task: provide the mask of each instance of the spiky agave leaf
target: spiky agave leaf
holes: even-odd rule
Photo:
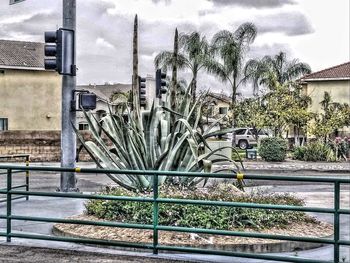
[[[235,169],[240,170],[239,165],[219,152],[227,147],[223,147],[212,151],[206,141],[207,138],[226,133],[232,129],[201,134],[197,128],[200,118],[201,96],[190,107],[191,101],[190,90],[188,89],[177,112],[164,106],[157,106],[153,104],[149,113],[147,122],[143,124],[143,130],[139,131],[139,122],[133,119],[134,114],[127,109],[126,113],[128,120],[124,119],[120,112],[115,114],[109,108],[109,114],[99,121],[90,113],[83,112],[91,128],[94,142],[85,142],[83,137],[78,135],[79,139],[97,165],[103,168],[141,170],[175,170],[193,172],[210,172],[213,164],[224,162],[229,162],[235,165]],[[142,175],[107,175],[116,183],[130,190],[137,191],[151,190],[153,183],[153,177]],[[176,179],[181,185],[195,185],[202,182],[206,183],[208,178],[181,177]],[[171,131],[169,125],[170,115],[176,115],[177,117]],[[167,176],[159,176],[159,184],[165,183]],[[207,148],[209,153],[201,154],[202,148]],[[175,178],[168,178],[170,181]],[[189,123],[194,120],[193,124]]]

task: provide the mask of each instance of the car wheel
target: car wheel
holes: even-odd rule
[[[249,145],[247,141],[245,140],[240,140],[238,144],[239,148],[243,150],[247,149]]]

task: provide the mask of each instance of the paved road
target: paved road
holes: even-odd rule
[[[0,245],[0,262],[9,263],[9,262],[28,263],[46,263],[50,262],[69,263],[73,262],[90,263],[166,263],[185,263],[190,261],[180,260],[172,260],[168,258],[161,257],[157,257],[148,254],[136,256],[134,253],[130,254],[124,252],[123,254],[109,253],[99,252],[97,251],[93,252],[84,250],[60,249],[55,249],[39,247],[32,247],[16,245]]]
[[[14,214],[21,215],[28,215],[52,217],[65,217],[82,213],[84,209],[84,205],[83,200],[54,198],[36,197],[32,197],[29,201],[20,200],[14,201],[13,208]],[[296,196],[304,198],[308,206],[333,207],[333,190],[332,186],[324,184],[297,184],[293,185],[279,184],[275,184],[271,182],[266,182],[266,186],[259,186],[268,192],[287,192],[295,194]],[[57,242],[52,242],[29,240],[14,239],[14,244],[22,245],[49,246],[55,248],[59,248],[113,253],[127,253],[109,249],[93,248],[77,244],[72,244]],[[55,191],[59,183],[59,173],[50,174],[44,173],[31,173],[31,189],[39,191]],[[92,174],[86,175],[82,174],[78,174],[78,186],[81,191],[92,192],[97,191],[106,185],[111,183],[107,176]],[[194,260],[198,262],[267,262],[269,261],[243,259],[213,256],[207,256],[188,254],[163,254],[163,256],[185,260]],[[22,221],[13,221],[13,231],[21,231],[45,234],[50,234],[51,230],[52,224]],[[331,246],[327,246],[322,248],[306,251],[298,252],[298,256],[306,257],[316,259],[331,260],[333,251]],[[341,216],[341,238],[349,241],[350,221],[349,216]],[[341,193],[341,202],[342,208],[349,208],[350,192],[348,187],[343,187]],[[340,256],[349,262],[350,256],[350,250],[342,248]],[[332,216],[326,216],[322,214],[314,215],[320,219],[328,222],[332,222]],[[23,175],[19,174],[15,176],[14,185],[22,183],[24,179]],[[0,203],[0,215],[5,213],[5,205]],[[5,224],[4,220],[0,220],[0,231],[4,231]],[[0,243],[5,243],[4,239],[0,239]],[[5,183],[1,178],[0,185]],[[342,177],[348,177],[348,175],[341,174]],[[289,253],[293,257],[296,253]],[[255,189],[251,187],[248,189]]]

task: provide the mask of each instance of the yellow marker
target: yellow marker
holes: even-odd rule
[[[27,170],[25,174],[26,174],[26,177],[29,177],[29,171]],[[29,161],[27,161],[25,162],[27,167],[29,166]]]
[[[238,172],[237,175],[237,179],[243,179],[244,175],[243,173]]]
[[[80,167],[76,167],[75,170],[75,172],[81,172],[81,168]]]

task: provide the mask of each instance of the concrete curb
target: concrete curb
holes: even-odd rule
[[[284,169],[245,169],[244,171],[248,174],[254,174],[262,172],[265,173],[274,173],[274,174],[278,173],[282,174],[289,173],[294,173],[297,175],[298,173],[307,172],[323,173],[332,174],[340,174],[349,175],[350,177],[350,170],[338,169],[340,170],[333,170],[313,169],[286,169],[282,168]]]
[[[325,246],[325,245],[320,243],[316,243],[293,241],[284,241],[282,242],[271,243],[255,244],[234,244],[224,245],[214,244],[202,245],[196,246],[196,248],[216,250],[227,251],[231,251],[249,253],[271,253],[292,252],[297,251],[308,250],[318,248]],[[84,238],[85,236],[68,233],[57,228],[54,224],[52,230],[53,235],[66,237],[79,238]],[[130,248],[110,246],[96,245],[92,244],[88,244],[89,246],[93,246],[105,248],[117,248],[118,250],[122,250],[140,252],[148,252],[151,250],[144,249]],[[180,253],[182,252],[167,251],[163,252],[170,253]],[[330,238],[333,236],[325,236],[324,238]]]

